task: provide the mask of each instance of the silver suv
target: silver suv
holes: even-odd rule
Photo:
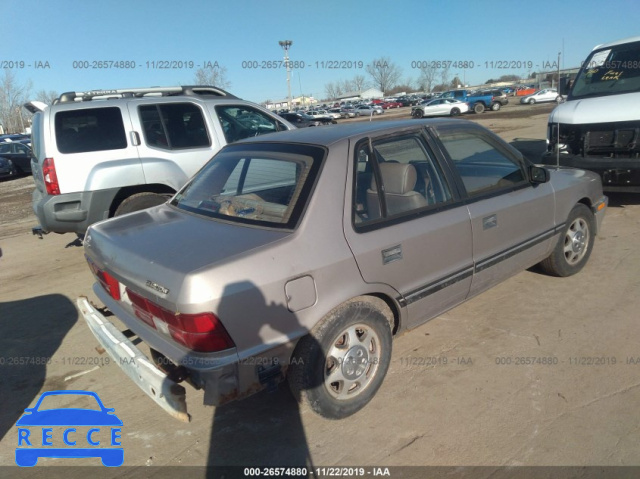
[[[161,204],[169,198],[223,146],[241,139],[296,128],[258,105],[242,100],[219,88],[208,86],[180,86],[63,93],[50,107],[38,102],[30,102],[24,106],[34,113],[32,128],[33,155],[31,165],[36,186],[33,196],[33,209],[40,223],[33,234],[74,232],[82,236],[90,224],[107,218]]]

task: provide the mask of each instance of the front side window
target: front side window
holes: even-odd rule
[[[451,191],[443,173],[421,135],[417,133],[373,141],[370,146],[368,140],[356,145],[356,170],[354,190],[353,219],[356,226],[386,218],[401,216],[450,201],[452,197]]]
[[[145,140],[148,146],[170,150],[177,149],[198,148],[209,147],[211,144],[202,112],[198,106],[190,103],[165,103],[167,104],[143,105],[139,107],[140,118],[142,123]]]
[[[127,148],[127,141],[120,109],[116,107],[81,109],[57,112],[55,116],[55,132],[58,149],[61,153],[77,153],[121,149]]]
[[[524,182],[526,177],[521,163],[510,157],[484,138],[480,132],[472,131],[449,131],[445,130],[439,132],[439,136],[460,176],[469,196],[476,196],[506,187],[511,187]]]
[[[201,215],[236,222],[276,227],[293,228],[297,223],[305,206],[325,151],[317,147],[267,144],[234,148],[228,147],[213,158],[187,185],[174,199],[172,203],[179,208]]]
[[[216,111],[222,127],[227,143],[232,143],[239,140],[264,134],[285,130],[287,129],[284,124],[261,111],[249,106],[225,105],[216,107]]]

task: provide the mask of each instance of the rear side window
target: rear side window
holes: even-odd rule
[[[116,107],[83,109],[58,112],[55,116],[55,132],[58,149],[61,153],[77,153],[121,149],[127,148],[127,141],[120,109]]]
[[[209,147],[211,144],[202,113],[199,107],[190,103],[172,103],[168,104],[147,105],[138,107],[147,145],[153,147],[172,150],[177,149]]]
[[[374,153],[370,153],[368,142],[361,142],[356,148],[356,169],[354,192],[353,219],[356,227],[388,217],[395,217],[414,213],[419,210],[425,210],[431,207],[449,202],[452,198],[449,186],[439,165],[434,159],[430,150],[422,138],[420,134],[409,134],[372,142]]]

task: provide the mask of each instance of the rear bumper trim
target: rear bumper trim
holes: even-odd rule
[[[170,379],[165,373],[161,371],[125,336],[92,305],[86,297],[81,297],[76,300],[78,308],[97,340],[121,369],[158,405],[175,418],[184,422],[190,422],[190,417],[187,411],[185,389]]]

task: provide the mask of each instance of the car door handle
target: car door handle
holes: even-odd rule
[[[134,146],[138,146],[141,144],[140,137],[139,133],[135,131],[131,131],[130,133],[130,137],[132,145]]]
[[[483,230],[486,230],[497,226],[497,216],[498,215],[494,214],[487,217],[483,218],[482,223],[483,221]]]
[[[382,257],[383,265],[386,264],[403,259],[402,254],[402,249],[401,245],[396,245],[381,251]]]

